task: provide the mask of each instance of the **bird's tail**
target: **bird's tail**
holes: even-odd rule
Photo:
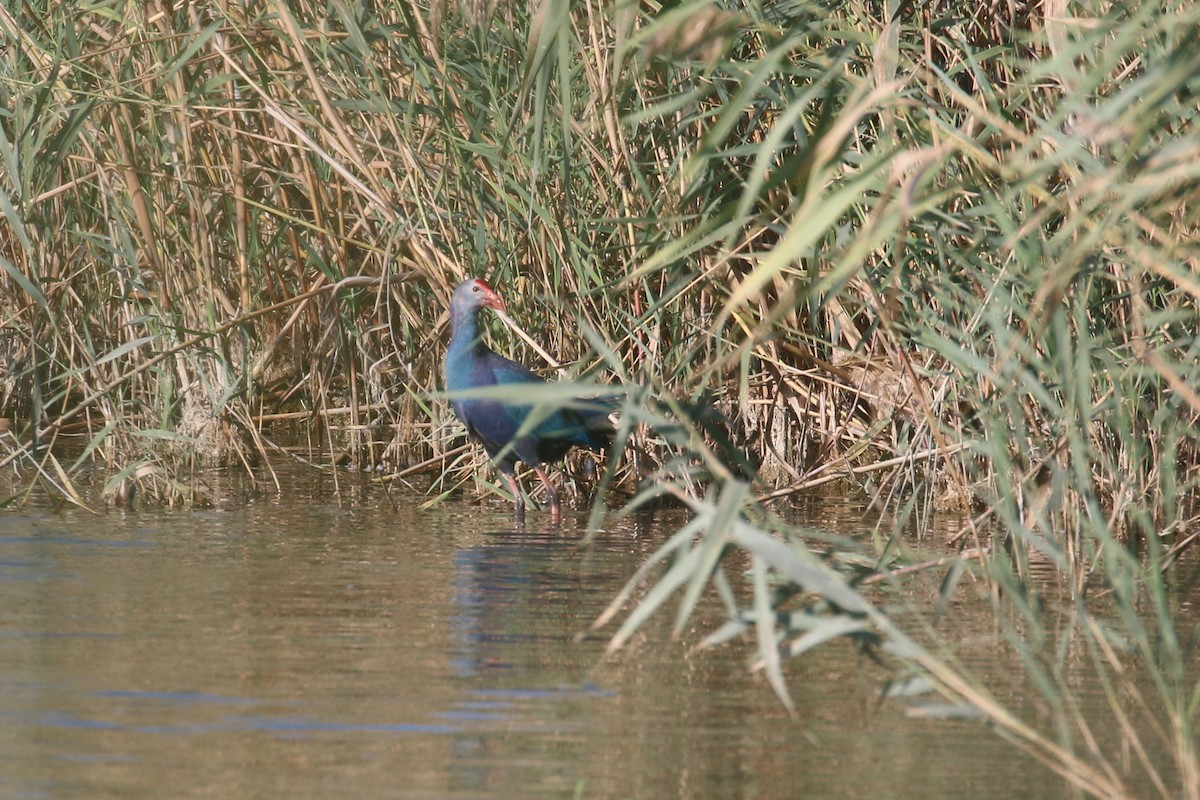
[[[620,404],[615,398],[579,398],[576,408],[583,421],[585,444],[592,449],[603,451],[610,449],[615,432],[615,416]]]

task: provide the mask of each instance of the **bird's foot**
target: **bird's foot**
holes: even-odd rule
[[[545,487],[548,499],[551,515],[552,522],[557,523],[561,520],[561,509],[558,491],[554,486],[543,466],[538,465],[535,470]]]
[[[524,521],[525,512],[525,498],[515,477],[505,474],[504,477],[512,492],[514,501],[514,518]]]

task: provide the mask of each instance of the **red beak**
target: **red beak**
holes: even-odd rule
[[[483,290],[482,301],[481,306],[496,309],[502,311],[506,311],[504,302],[500,296],[483,280],[477,280]]]

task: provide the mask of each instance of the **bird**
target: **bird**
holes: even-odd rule
[[[484,343],[479,327],[480,312],[486,308],[505,311],[504,301],[483,279],[471,278],[460,283],[453,292],[449,307],[451,335],[444,361],[444,379],[454,413],[465,426],[470,436],[480,442],[513,492],[515,517],[524,518],[525,503],[516,475],[516,463],[521,462],[534,470],[546,489],[552,519],[558,521],[561,512],[558,494],[544,465],[559,461],[575,446],[604,451],[610,447],[613,434],[608,405],[598,400],[579,400],[552,410],[539,409],[536,421],[522,429],[535,407],[508,396],[498,397],[454,396],[459,393],[490,387],[534,388],[547,385],[546,381],[526,367],[494,352]]]

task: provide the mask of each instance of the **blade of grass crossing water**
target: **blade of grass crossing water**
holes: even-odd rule
[[[714,511],[705,527],[705,536],[699,548],[698,563],[691,576],[677,611],[673,632],[674,636],[679,637],[690,618],[703,589],[709,582],[730,539],[730,532],[739,514],[749,489],[749,484],[739,481],[732,481],[723,486]]]
[[[782,703],[791,713],[795,713],[795,708],[783,676],[775,623],[775,615],[772,605],[767,562],[756,554],[752,559],[751,570],[754,595],[755,625],[758,648],[769,682]]]

